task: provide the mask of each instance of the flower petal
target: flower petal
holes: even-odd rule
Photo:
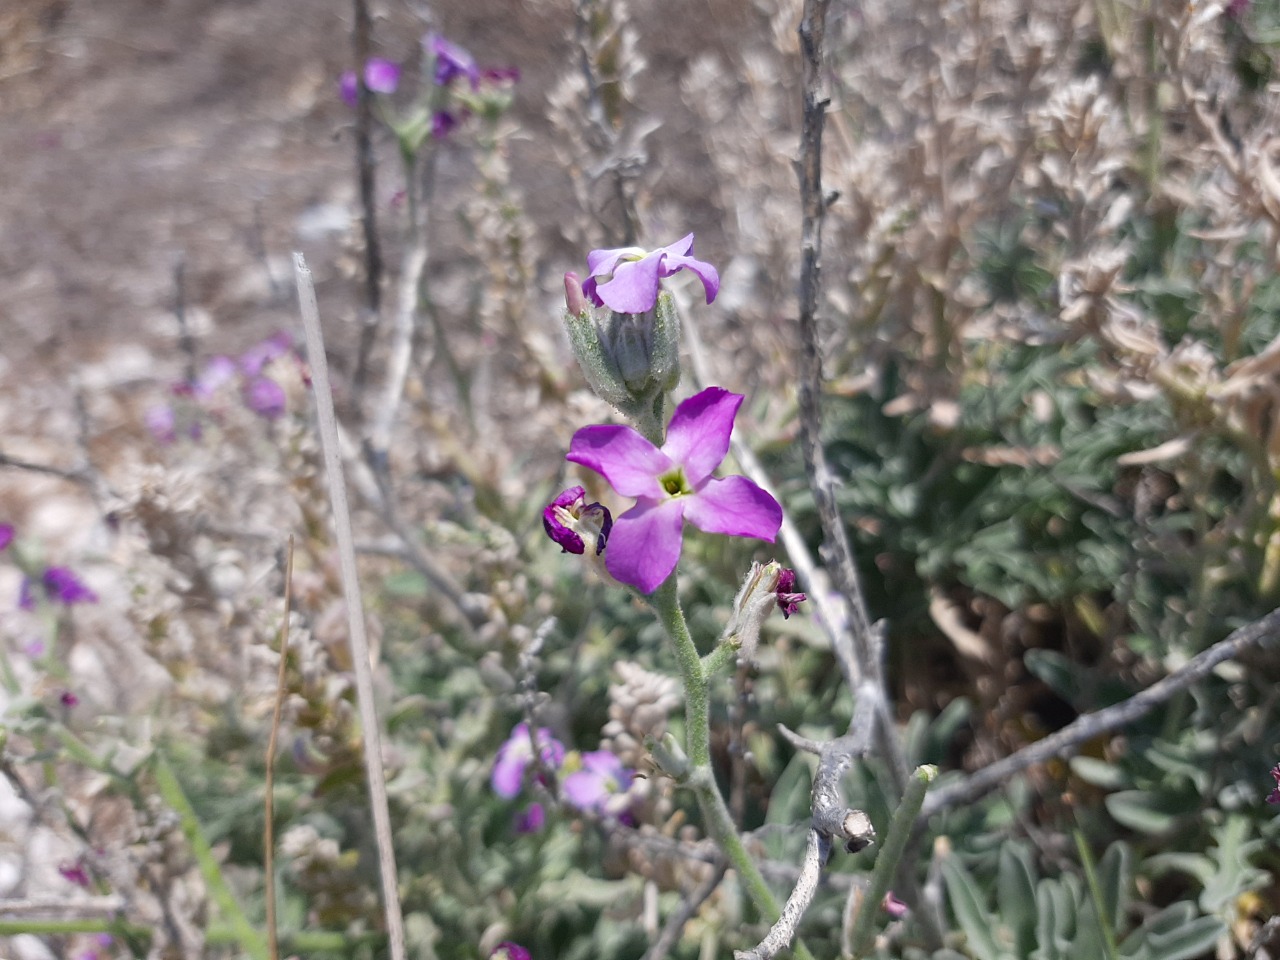
[[[560,785],[562,793],[570,804],[581,810],[592,810],[608,796],[606,780],[602,775],[586,770],[579,770],[564,777]]]
[[[530,759],[527,754],[521,754],[514,750],[502,749],[499,753],[494,766],[491,778],[492,789],[498,796],[508,799],[514,798],[521,791],[524,771]]]
[[[618,425],[595,425],[579,429],[574,435],[566,459],[587,467],[603,475],[617,492],[624,496],[658,500],[665,496],[657,477],[675,466],[671,460],[632,428]]]
[[[595,286],[594,292],[604,305],[617,312],[632,314],[646,313],[654,308],[659,288],[659,274],[663,254],[659,250],[636,260],[628,260],[617,264],[609,281]]]
[[[695,487],[708,478],[723,460],[728,450],[735,416],[744,398],[719,387],[710,387],[679,404],[670,422],[662,452],[673,461],[684,465],[686,482]]]
[[[732,476],[721,479],[712,479],[693,495],[678,499],[684,504],[684,513],[689,522],[704,532],[738,536],[756,537],[771,542],[775,540],[782,521],[782,509],[773,497],[750,480],[741,476]]]
[[[693,497],[683,497],[662,501],[642,501],[615,521],[605,556],[607,570],[617,580],[632,585],[644,593],[651,593],[670,575],[678,563],[682,544],[683,508]]]
[[[665,259],[661,274],[664,278],[670,276],[682,269],[689,269],[698,276],[704,287],[706,303],[713,302],[718,292],[720,282],[718,272],[715,267],[708,263],[689,256],[669,256]]]

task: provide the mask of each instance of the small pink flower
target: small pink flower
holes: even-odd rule
[[[735,415],[744,398],[718,387],[710,387],[680,404],[672,417],[663,446],[659,449],[629,426],[594,425],[576,431],[567,458],[603,475],[620,495],[636,498],[636,505],[614,521],[605,558],[610,575],[646,593],[654,591],[674,570],[681,554],[683,525],[686,520],[705,532],[775,541],[782,519],[782,510],[773,497],[746,477],[713,478],[713,472],[727,454]]]
[[[8,523],[0,523],[0,551],[5,550],[13,540],[15,536],[15,529],[13,525]]]
[[[691,233],[680,240],[652,251],[637,247],[592,250],[588,255],[589,275],[582,285],[583,293],[598,307],[606,306],[619,313],[642,314],[652,310],[656,302],[661,280],[683,269],[690,269],[702,282],[708,305],[716,298],[719,286],[719,276],[715,267],[692,256],[695,234]]]
[[[902,901],[895,896],[891,890],[884,895],[881,906],[890,917],[894,919],[899,919],[907,914],[908,908],[907,904]]]
[[[176,415],[173,407],[169,404],[159,404],[148,408],[144,414],[144,423],[148,431],[156,442],[164,445],[173,444],[176,440]]]
[[[513,942],[505,941],[498,944],[490,954],[490,960],[531,960],[531,955],[527,949]]]
[[[1278,764],[1271,770],[1270,774],[1276,782],[1276,786],[1266,798],[1267,802],[1273,804],[1280,804],[1280,764]]]
[[[59,701],[62,706],[66,708],[72,708],[78,705],[80,701],[77,695],[70,691],[63,691],[59,697]]]

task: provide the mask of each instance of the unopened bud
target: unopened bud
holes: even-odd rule
[[[739,647],[741,657],[748,660],[753,658],[763,623],[775,603],[779,577],[782,567],[775,560],[764,565],[754,561],[735,598],[732,613],[724,634],[725,639]]]

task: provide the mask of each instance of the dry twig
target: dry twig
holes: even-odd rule
[[[365,748],[366,771],[375,830],[391,960],[405,960],[405,945],[387,793],[382,760],[380,727],[375,705],[369,646],[364,622],[362,597],[356,569],[354,545],[322,331],[311,273],[301,253],[294,253],[295,275],[305,330],[321,438],[334,516],[334,524],[348,615],[349,639]]]

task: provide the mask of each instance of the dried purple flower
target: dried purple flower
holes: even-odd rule
[[[60,875],[67,881],[83,888],[87,888],[92,884],[89,875],[82,862],[69,862],[65,861],[56,868]]]
[[[807,596],[804,592],[795,591],[796,577],[795,571],[788,568],[782,568],[779,574],[778,586],[776,591],[777,603],[785,619],[797,612],[799,604],[807,600]]]
[[[594,545],[594,554],[598,556],[603,552],[613,523],[610,511],[599,503],[586,504],[584,487],[576,486],[562,492],[544,510],[544,528],[548,536],[562,547],[562,551],[582,555],[585,551],[587,541]]]

